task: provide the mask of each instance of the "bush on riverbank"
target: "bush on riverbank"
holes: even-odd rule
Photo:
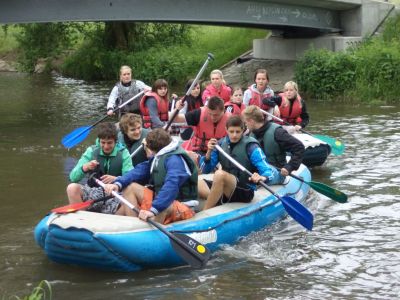
[[[127,64],[133,67],[134,76],[150,84],[157,78],[164,78],[172,85],[178,83],[182,84],[189,77],[194,77],[210,52],[214,54],[215,60],[210,63],[209,69],[218,67],[246,51],[251,49],[253,39],[266,36],[266,31],[262,30],[208,26],[192,26],[190,45],[175,45],[167,47],[155,47],[145,51],[134,52],[136,53],[103,49],[95,40],[90,39],[75,52],[67,58],[62,68],[62,72],[67,76],[89,80],[110,79],[118,79],[119,66]]]
[[[381,102],[400,102],[397,85],[400,80],[400,39],[400,14],[387,22],[383,32],[377,37],[373,37],[366,40],[358,48],[354,48],[344,52],[332,52],[325,50],[309,50],[299,61],[295,67],[295,77],[303,93],[309,97],[324,100],[354,100],[364,102],[380,101]]]

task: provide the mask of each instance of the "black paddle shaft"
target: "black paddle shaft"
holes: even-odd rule
[[[203,245],[192,238],[186,235],[181,234],[179,235],[174,234],[168,231],[160,224],[150,219],[145,220],[158,229],[163,233],[169,237],[172,246],[178,255],[185,261],[190,265],[194,267],[201,267],[205,265],[209,259],[211,255],[208,249]],[[139,214],[139,210],[131,203],[115,191],[112,191],[112,195],[122,202],[132,210],[138,214]],[[100,186],[104,188],[104,183],[97,179],[96,178],[96,183]]]
[[[195,268],[199,268],[205,266],[211,255],[211,254],[207,248],[195,240],[186,235],[182,234],[174,234],[168,231],[159,223],[152,220],[148,218],[146,221],[150,224],[158,229],[163,233],[167,235],[170,240],[172,246],[177,253],[191,266]],[[128,207],[138,214],[139,214],[139,210],[132,205]],[[204,249],[204,253],[200,253],[198,250],[199,248]]]
[[[207,248],[195,240],[186,235],[182,234],[174,234],[168,231],[159,223],[152,220],[148,218],[146,221],[166,235],[167,235],[170,240],[172,246],[178,255],[191,266],[195,268],[200,268],[205,266],[211,255],[211,254]],[[133,211],[139,214],[139,210],[133,206],[129,206]],[[200,253],[198,249],[203,249],[204,253]]]

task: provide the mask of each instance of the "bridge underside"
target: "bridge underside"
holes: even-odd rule
[[[304,35],[316,35],[328,32],[341,32],[339,11],[332,8],[327,8],[299,5],[302,1],[266,1],[242,1],[221,0],[217,1],[203,0],[146,1],[140,0],[70,0],[66,1],[46,0],[13,0],[13,1],[0,1],[0,23],[23,23],[79,21],[112,21],[127,20],[145,22],[168,22],[177,23],[212,24],[273,29],[278,29],[282,31]],[[316,3],[332,1],[313,1]]]

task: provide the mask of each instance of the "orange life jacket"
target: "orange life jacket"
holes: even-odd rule
[[[146,102],[149,97],[153,97],[156,99],[157,103],[158,115],[161,121],[168,121],[169,103],[167,96],[165,96],[161,98],[157,93],[153,92],[147,92],[142,98],[140,102],[140,109],[143,119],[143,127],[148,128],[152,128],[152,124],[150,116],[149,110],[145,105]]]
[[[231,114],[226,112],[219,121],[217,124],[213,123],[208,115],[208,107],[200,107],[201,111],[200,120],[197,126],[194,126],[194,134],[186,150],[193,151],[199,151],[206,152],[208,148],[207,145],[209,140],[212,138],[220,139],[226,135],[226,122],[231,115]]]
[[[174,200],[172,204],[172,208],[165,218],[164,222],[162,223],[165,225],[174,222],[191,218],[195,215],[194,211],[184,204],[178,201],[179,200]],[[140,209],[149,210],[152,206],[152,201],[154,197],[154,192],[148,188],[144,188],[143,193],[143,197],[142,202],[140,206]]]
[[[289,123],[292,125],[296,125],[301,124],[302,120],[300,116],[302,112],[301,98],[299,94],[298,94],[296,99],[294,100],[292,106],[291,104],[287,102],[289,101],[286,97],[284,93],[282,93],[278,94],[282,97],[282,101],[280,107],[279,106],[280,114],[280,118],[284,121]],[[290,110],[291,107],[291,112]]]

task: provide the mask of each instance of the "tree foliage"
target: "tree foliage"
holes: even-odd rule
[[[26,24],[20,25],[22,29],[17,38],[22,55],[19,60],[26,71],[33,71],[35,65],[38,58],[51,58],[60,54],[63,50],[68,49],[77,41],[78,34],[81,29],[82,25],[78,23],[39,23],[35,24]]]
[[[152,47],[161,47],[171,44],[190,43],[190,29],[187,25],[175,24],[145,23],[138,23],[125,21],[115,22],[81,23],[53,23],[31,24],[21,25],[22,30],[18,38],[19,46],[22,51],[22,55],[19,60],[26,71],[33,71],[35,65],[38,58],[53,58],[70,49],[75,48],[77,43],[81,43],[84,48],[88,46],[100,49],[104,49],[114,51],[124,51],[127,53],[146,50]]]
[[[105,22],[104,31],[98,33],[103,36],[104,45],[107,49],[112,50],[142,51],[152,47],[163,46],[174,44],[190,43],[190,27],[186,25],[180,24],[148,23],[122,22],[112,21],[114,22]]]

